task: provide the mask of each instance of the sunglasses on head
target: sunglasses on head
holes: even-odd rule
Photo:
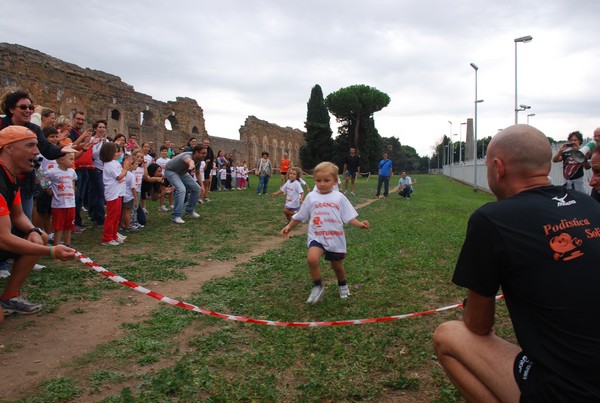
[[[35,106],[31,104],[30,105],[26,105],[22,104],[23,105],[17,105],[16,107],[24,111],[28,109],[32,111],[35,109]]]

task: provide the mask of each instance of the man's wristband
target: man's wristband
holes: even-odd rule
[[[27,236],[33,232],[37,232],[40,236],[42,235],[43,231],[41,228],[37,227],[34,227],[32,228],[26,232],[26,234]]]

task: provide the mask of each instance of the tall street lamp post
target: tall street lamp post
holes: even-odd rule
[[[473,149],[474,173],[473,191],[477,192],[477,108],[479,103],[478,98],[477,92],[478,66],[474,63],[470,63],[470,66],[474,69],[475,73],[475,87],[474,110],[474,126]]]
[[[449,133],[450,142],[452,146],[452,157],[451,159],[453,164],[454,162],[454,148],[453,143],[452,122],[448,120],[448,122],[450,125],[450,135]]]
[[[530,118],[530,117],[535,116],[535,113],[530,113],[532,114],[528,114],[527,117],[527,123],[529,126]]]
[[[520,43],[526,43],[531,41],[532,40],[532,36],[526,36],[520,37],[514,39],[515,47],[515,103],[514,107],[515,115],[515,124],[519,123],[518,122],[518,98],[517,75],[517,44]]]
[[[461,123],[460,122],[459,135],[459,165],[462,161],[462,126],[468,124],[465,122]]]

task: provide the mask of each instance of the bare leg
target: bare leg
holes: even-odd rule
[[[484,336],[477,335],[469,330],[461,320],[442,323],[434,333],[433,338],[435,350],[441,364],[449,378],[456,387],[468,401],[493,402],[518,402],[520,397],[520,391],[513,374],[513,365],[520,348],[491,333]]]
[[[70,245],[71,243],[71,235],[72,231],[70,230],[65,230],[63,231],[64,237],[64,244]]]
[[[15,259],[14,260],[11,275],[8,279],[4,291],[10,293],[19,292],[27,278],[30,274],[34,266],[39,260],[39,256],[23,255]]]
[[[337,280],[340,281],[346,280],[346,277],[345,270],[343,266],[343,261],[341,260],[337,260],[339,261],[330,261],[331,267],[334,271],[336,275]]]
[[[310,247],[308,250],[308,255],[307,259],[309,267],[310,274],[313,281],[319,280],[321,278],[320,263],[320,259],[324,252],[323,248],[317,247]]]

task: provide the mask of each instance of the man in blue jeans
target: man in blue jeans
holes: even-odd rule
[[[174,193],[174,208],[171,215],[171,219],[174,223],[181,224],[186,223],[181,217],[183,212],[186,193],[189,193],[185,213],[197,219],[201,216],[195,210],[200,194],[201,187],[190,173],[198,172],[197,166],[205,159],[208,150],[202,145],[197,145],[190,151],[181,153],[167,162],[164,170],[165,176],[171,186],[175,188]],[[202,181],[202,178],[197,179]]]
[[[384,190],[383,197],[387,197],[389,193],[389,181],[392,174],[392,161],[388,157],[388,153],[384,151],[383,155],[383,159],[379,162],[378,169],[378,179],[377,192],[375,198],[380,198],[382,183],[384,186]]]

